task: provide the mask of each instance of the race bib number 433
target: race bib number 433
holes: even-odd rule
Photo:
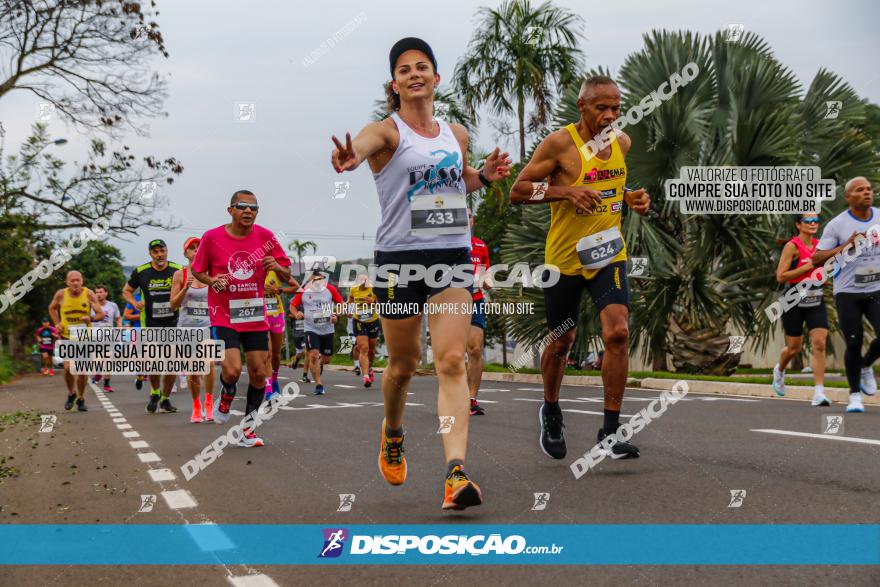
[[[440,195],[430,195],[414,196],[411,205],[411,232],[415,235],[464,234],[468,232],[468,225],[467,208],[465,196],[457,194],[444,194]]]

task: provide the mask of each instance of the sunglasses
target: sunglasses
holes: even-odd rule
[[[255,204],[251,204],[239,202],[231,206],[234,208],[241,211],[248,210],[255,212],[259,211],[259,205]]]
[[[820,223],[820,219],[818,218],[803,218],[799,220],[799,222],[805,224],[818,224]]]

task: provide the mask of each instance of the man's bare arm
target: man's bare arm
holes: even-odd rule
[[[556,131],[542,141],[529,161],[520,173],[510,193],[511,204],[540,204],[567,200],[577,207],[586,210],[591,210],[601,203],[601,195],[595,190],[581,186],[551,186],[548,179],[561,168],[560,154],[567,146],[568,137],[559,133],[564,131]]]
[[[57,328],[60,323],[60,319],[59,312],[60,307],[63,296],[63,289],[57,291],[49,305],[48,310],[51,319],[54,326]]]
[[[853,232],[849,239],[839,246],[835,248],[827,250],[821,250],[817,249],[814,253],[812,258],[814,267],[815,266],[823,265],[828,259],[837,255],[854,242],[859,235],[864,233]]]

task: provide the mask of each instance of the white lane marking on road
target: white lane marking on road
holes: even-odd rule
[[[829,434],[806,433],[802,432],[773,429],[752,429],[749,431],[781,435],[804,437],[847,442],[875,445],[880,445],[880,440],[857,438],[858,437],[841,436]]]
[[[237,410],[230,409],[229,412],[231,415],[238,416],[244,416],[245,414],[245,412]]]
[[[228,581],[235,587],[279,587],[277,583],[268,576],[263,574],[255,574],[236,577],[228,577]]]
[[[157,462],[161,460],[159,456],[153,452],[146,453],[138,453],[137,455],[141,462],[146,463],[153,462]]]
[[[604,415],[604,412],[573,409],[563,409],[562,412],[570,412],[583,414],[596,415]],[[627,418],[631,418],[633,415],[620,414],[620,417]]]
[[[148,473],[153,481],[159,483],[163,496],[170,509],[180,509],[197,507],[197,503],[192,495],[187,491],[178,488],[175,474],[168,468],[148,468]],[[117,425],[118,429],[130,429],[122,434],[126,438],[135,438],[140,436],[138,432],[131,430],[131,425],[127,423]],[[269,581],[262,584],[266,585],[276,585],[271,579],[264,575],[257,574],[252,568],[246,565],[242,565],[247,572],[252,573],[247,576],[264,577]],[[137,453],[142,462],[145,462],[145,454],[155,457],[154,462],[162,462],[156,453]],[[218,559],[228,578],[232,578],[232,571],[228,566]],[[182,512],[178,511],[178,515],[184,523],[189,526],[193,525]],[[94,384],[90,384],[93,391],[100,393],[99,389]],[[174,490],[164,490],[167,482]],[[211,522],[202,516],[204,523],[211,524]],[[108,401],[110,409],[115,409]]]
[[[113,418],[112,422],[113,421],[115,423],[122,423],[127,422],[127,419],[123,417],[118,417],[120,418]]]
[[[483,398],[479,398],[479,403],[488,403],[493,404],[500,403],[499,401],[495,400],[487,400]]]
[[[334,387],[337,387],[349,389],[356,389],[356,386],[344,384],[334,384]]]
[[[518,390],[516,391],[544,391],[544,389],[543,388],[533,387],[521,387],[516,389]]]
[[[129,443],[131,447],[132,448],[136,449],[143,448],[148,448],[149,444],[145,441],[141,440],[136,440],[138,441],[130,441]]]
[[[152,480],[155,482],[171,481],[176,479],[175,474],[171,470],[167,468],[161,469],[150,469],[148,472]]]
[[[161,494],[170,509],[179,509],[196,507],[198,504],[191,494],[187,490],[179,489],[178,490],[162,491]]]

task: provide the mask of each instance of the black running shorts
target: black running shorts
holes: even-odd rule
[[[473,266],[469,248],[422,250],[387,252],[375,251],[374,261],[378,269],[376,282],[373,288],[380,306],[380,314],[383,318],[400,319],[411,317],[419,314],[429,298],[451,287],[466,289],[470,293],[473,289]],[[393,284],[380,272],[382,268],[388,268],[389,273],[399,277],[401,269],[393,269],[402,265],[417,266],[427,270],[431,268],[436,269],[422,279],[409,279],[406,284]],[[453,275],[467,275],[465,282],[455,278]]]
[[[319,350],[320,354],[327,356],[333,356],[334,338],[334,333],[324,334],[320,334],[306,330],[305,335],[306,350]]]
[[[803,336],[804,331],[803,327],[806,322],[808,332],[816,328],[820,328],[829,329],[829,324],[827,310],[824,303],[817,306],[805,308],[795,306],[783,313],[782,318],[783,330],[786,336],[793,337],[799,337]]]
[[[371,339],[375,339],[378,338],[381,328],[380,327],[380,322],[378,319],[372,322],[361,322],[355,319],[354,328],[355,336],[366,336]]]
[[[610,304],[620,304],[629,307],[630,293],[627,275],[627,261],[618,261],[603,268],[591,279],[586,279],[579,275],[572,276],[561,274],[558,282],[554,285],[543,289],[548,328],[553,330],[572,320],[576,325],[583,291],[587,289],[598,313]],[[549,281],[547,269],[543,277],[544,282]]]
[[[232,349],[242,349],[245,353],[253,351],[269,351],[269,341],[268,330],[239,332],[229,327],[215,326],[212,329],[212,338],[216,340],[224,340],[226,351],[228,352]]]

